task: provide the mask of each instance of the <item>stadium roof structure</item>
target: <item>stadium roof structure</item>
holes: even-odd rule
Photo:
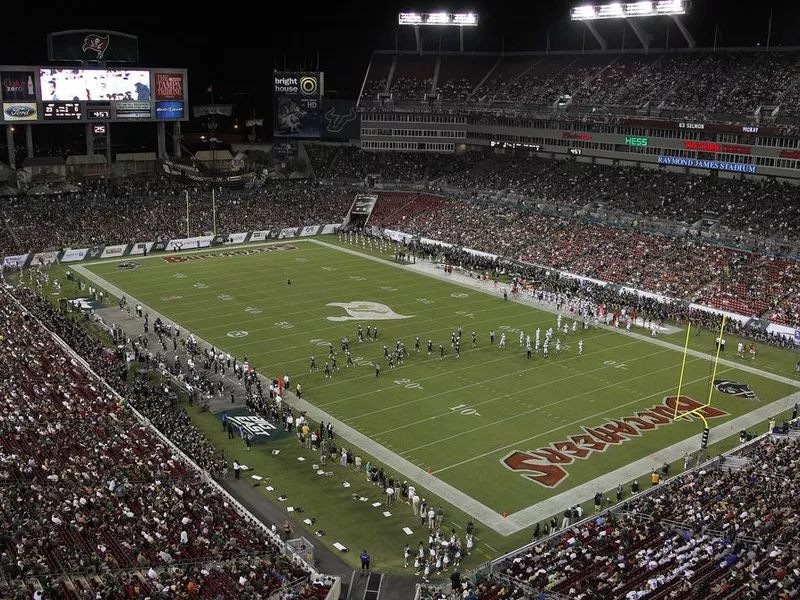
[[[593,5],[581,5],[572,8],[570,12],[571,21],[582,21],[605,51],[609,46],[604,38],[598,31],[593,22],[598,20],[621,19],[629,24],[646,51],[649,47],[652,36],[643,27],[639,20],[643,18],[664,16],[672,18],[691,49],[695,48],[695,41],[681,18],[689,12],[691,0],[644,0],[627,3],[615,2]]]
[[[398,24],[402,26],[414,26],[416,46],[418,52],[422,51],[419,27],[422,26],[459,27],[460,40],[460,51],[464,52],[464,39],[463,35],[464,27],[477,27],[479,19],[478,14],[473,12],[461,13],[454,13],[440,12],[432,13],[400,12],[398,18]]]

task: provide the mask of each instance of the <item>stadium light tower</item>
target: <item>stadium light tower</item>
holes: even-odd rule
[[[583,5],[572,8],[570,17],[574,21],[582,21],[594,36],[603,50],[607,50],[607,43],[594,26],[594,20],[621,19],[628,22],[645,49],[648,49],[652,36],[643,29],[638,19],[645,17],[666,16],[671,17],[681,32],[690,48],[695,48],[695,41],[684,24],[682,16],[689,13],[690,0],[646,0],[629,3],[616,2],[599,5]]]
[[[464,27],[476,27],[478,24],[478,15],[472,12],[466,13],[448,13],[444,12],[430,13],[401,12],[399,15],[399,25],[404,26],[414,26],[417,53],[421,53],[422,49],[419,28],[421,26],[432,26],[459,27],[460,39],[460,51],[464,52]]]

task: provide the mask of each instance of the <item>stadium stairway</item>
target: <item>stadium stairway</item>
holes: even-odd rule
[[[21,252],[21,244],[17,236],[14,231],[11,227],[8,219],[5,214],[0,214],[0,220],[2,221],[3,227],[7,232],[14,244],[17,249]]]
[[[720,465],[720,469],[726,471],[736,471],[740,470],[746,466],[750,461],[750,459],[745,457],[726,456],[724,462]]]
[[[374,572],[361,571],[357,570],[353,573],[346,598],[348,600],[407,600],[415,595],[417,579],[412,577],[392,576]]]

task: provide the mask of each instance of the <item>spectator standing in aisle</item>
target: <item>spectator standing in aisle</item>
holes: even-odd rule
[[[362,571],[370,571],[370,557],[365,548],[362,552],[360,556],[362,568]]]

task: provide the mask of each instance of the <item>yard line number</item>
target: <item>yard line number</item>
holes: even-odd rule
[[[420,390],[424,389],[419,383],[415,382],[410,379],[406,378],[401,378],[403,379],[394,380],[394,383],[408,389],[418,389]]]
[[[606,360],[603,364],[607,366],[612,367],[617,369],[628,370],[627,364],[623,363],[617,362],[613,360]]]
[[[449,407],[450,410],[463,416],[481,416],[479,412],[473,408],[469,408],[468,406],[463,404],[458,405],[453,407]]]

